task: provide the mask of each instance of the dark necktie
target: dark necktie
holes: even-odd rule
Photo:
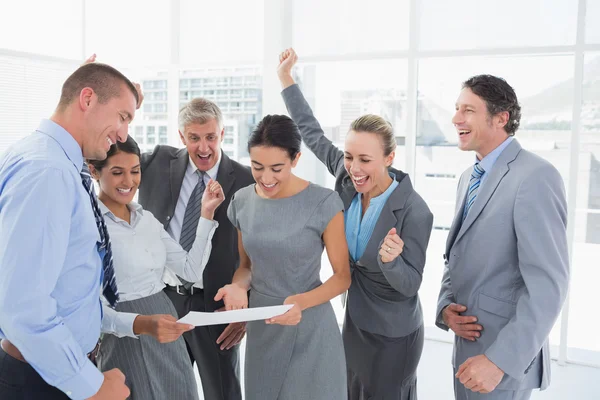
[[[90,172],[85,163],[81,172],[82,182],[89,195],[97,226],[100,236],[100,241],[98,244],[98,250],[101,255],[104,251],[103,262],[103,278],[102,293],[111,306],[114,308],[118,302],[119,297],[114,270],[111,245],[107,228],[103,217],[99,207],[92,183]]]

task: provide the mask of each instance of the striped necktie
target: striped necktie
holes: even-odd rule
[[[471,176],[468,189],[467,198],[464,208],[463,217],[463,221],[466,219],[467,215],[475,200],[476,199],[481,182],[481,178],[485,172],[483,168],[478,164],[480,163],[475,163]]]
[[[100,236],[100,241],[97,245],[99,253],[103,255],[103,278],[102,293],[110,305],[114,308],[119,301],[119,297],[114,270],[111,245],[108,231],[97,200],[92,183],[90,172],[85,163],[80,174],[82,179],[82,183],[89,195],[97,226]]]
[[[180,238],[179,242],[183,249],[187,252],[191,249],[196,237],[196,232],[201,212],[201,202],[203,194],[205,190],[204,176],[206,173],[200,170],[196,170],[198,181],[191,194],[187,204],[183,220]],[[178,276],[184,287],[189,290],[193,286],[193,282],[189,282]]]

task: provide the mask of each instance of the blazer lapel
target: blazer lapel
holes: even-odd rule
[[[339,192],[340,198],[341,198],[344,205],[344,210],[348,210],[351,204],[353,199],[357,192],[351,182],[350,183],[350,184],[344,187],[340,193]]]
[[[171,160],[170,165],[170,176],[171,198],[171,205],[173,209],[176,207],[185,173],[189,160],[189,156],[186,148],[182,148],[177,152],[176,157]],[[169,214],[172,214],[172,210]]]
[[[409,196],[413,189],[409,176],[405,175],[403,179],[399,183],[398,187],[394,190],[386,202],[377,221],[373,232],[361,259],[359,262],[364,259],[372,258],[379,253],[379,245],[382,240],[387,234],[391,228],[395,227],[398,221],[396,217],[395,211],[403,209]],[[396,233],[401,236],[401,231]]]
[[[235,182],[235,176],[233,167],[230,158],[221,150],[221,160],[217,174],[217,180],[220,184],[223,190],[225,198],[227,198]]]
[[[496,190],[502,180],[509,170],[509,165],[516,157],[521,149],[520,145],[515,139],[500,155],[495,164],[490,175],[487,178],[481,190],[478,194],[457,235],[455,242],[459,240],[471,226],[481,213]],[[463,218],[458,215],[461,214],[462,208],[457,213],[457,218]]]
[[[459,188],[458,189],[456,202],[460,203],[460,207],[456,209],[455,215],[449,232],[448,237],[446,244],[446,248],[445,255],[449,254],[450,250],[454,243],[457,235],[461,227],[462,223],[462,210],[464,210],[466,199],[466,193],[468,189],[470,178],[472,171],[472,167],[463,177],[460,182]]]

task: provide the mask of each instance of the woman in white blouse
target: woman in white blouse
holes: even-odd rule
[[[213,220],[214,212],[224,199],[222,189],[216,181],[209,182],[202,196],[200,214],[195,241],[188,254],[165,230],[161,223],[149,212],[133,201],[141,179],[139,146],[130,136],[125,142],[112,145],[105,160],[89,161],[90,172],[99,185],[99,204],[105,220],[111,240],[116,278],[120,296],[116,311],[106,308],[115,326],[108,330],[113,334],[104,336],[98,360],[100,370],[120,369],[126,375],[126,383],[131,391],[131,400],[198,399],[198,390],[182,333],[194,327],[176,323],[177,313],[170,300],[163,292],[162,276],[166,266],[189,282],[201,281],[203,271],[211,252],[211,240],[218,223]],[[127,326],[133,328],[123,336]],[[161,344],[153,337],[158,337],[161,342],[173,342]],[[136,336],[147,332],[152,336]],[[164,332],[162,339],[157,331]]]

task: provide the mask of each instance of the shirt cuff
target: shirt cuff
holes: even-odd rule
[[[200,216],[199,223],[196,233],[197,231],[197,236],[201,236],[203,234],[209,233],[209,234],[205,236],[211,237],[212,235],[214,230],[219,226],[218,222],[214,220],[210,220]]]
[[[133,325],[135,320],[139,314],[133,313],[118,312],[114,322],[115,326],[114,326],[116,333],[118,337],[126,337],[138,338],[138,335],[134,334]]]
[[[57,386],[57,388],[64,392],[70,399],[79,400],[84,400],[93,396],[98,392],[104,381],[104,376],[87,358],[83,367],[79,373]]]

